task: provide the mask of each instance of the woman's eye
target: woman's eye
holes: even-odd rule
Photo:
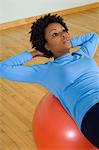
[[[55,33],[51,36],[55,36],[54,37],[58,35],[58,33]]]
[[[59,33],[54,33],[51,35],[54,37],[59,35],[57,34],[61,33],[59,32]],[[66,32],[65,28],[64,30],[63,28],[62,31],[61,32],[62,32]]]
[[[63,28],[63,32],[66,32],[65,28],[64,30]]]

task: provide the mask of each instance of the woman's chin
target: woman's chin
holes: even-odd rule
[[[68,52],[71,52],[71,48],[70,47],[68,48],[63,49]]]

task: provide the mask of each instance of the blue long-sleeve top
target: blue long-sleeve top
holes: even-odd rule
[[[67,54],[62,56],[58,58],[53,61],[49,61],[43,64],[33,64],[32,66],[28,66],[24,65],[24,63],[31,60],[32,59],[32,55],[29,51],[25,51],[20,54],[17,55],[12,57],[5,60],[0,63],[0,77],[10,80],[16,81],[19,82],[29,82],[36,83],[40,84],[46,88],[56,96],[60,101],[69,114],[73,117],[74,121],[78,124],[79,128],[81,128],[81,123],[83,118],[86,113],[92,106],[98,102],[99,102],[99,68],[95,61],[93,57],[98,45],[98,36],[96,33],[92,32],[75,37],[71,38],[72,47],[80,46],[80,49],[75,52],[70,53],[72,54]]]

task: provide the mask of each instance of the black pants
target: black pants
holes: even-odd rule
[[[90,109],[89,110],[85,115],[82,122],[81,126],[81,130],[82,132],[89,141],[95,146],[99,148],[99,103],[96,104]]]

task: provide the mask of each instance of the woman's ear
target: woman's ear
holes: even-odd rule
[[[49,47],[47,43],[45,43],[45,46],[44,46],[46,50],[49,50]]]

